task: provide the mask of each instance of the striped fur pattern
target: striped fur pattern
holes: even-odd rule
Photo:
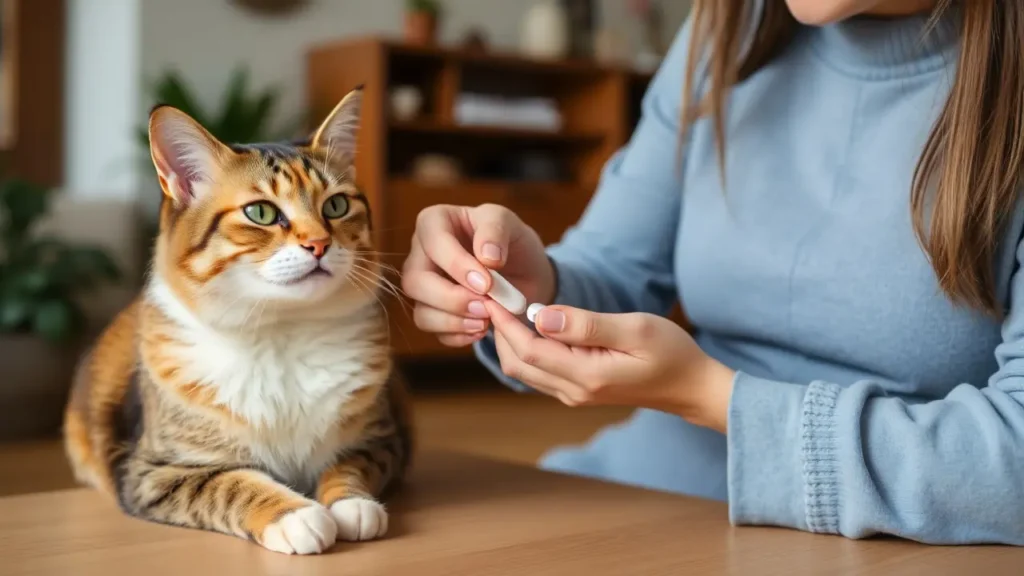
[[[128,514],[150,521],[232,534],[282,553],[318,553],[342,540],[366,540],[384,535],[389,520],[380,499],[402,476],[411,455],[408,403],[391,365],[386,318],[376,295],[382,270],[371,244],[369,205],[354,185],[352,164],[361,93],[355,90],[342,101],[307,144],[224,145],[178,109],[156,108],[150,118],[151,151],[165,197],[160,216],[161,229],[147,286],[134,303],[116,318],[80,365],[65,417],[66,450],[77,479],[110,496]]]

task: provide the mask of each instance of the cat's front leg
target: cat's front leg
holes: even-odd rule
[[[323,552],[336,541],[337,525],[334,517],[324,506],[299,494],[259,471],[241,467],[197,466],[164,462],[136,457],[125,462],[121,493],[122,504],[133,516],[157,522],[220,532],[252,540],[273,551],[289,554],[313,554]]]
[[[342,459],[321,474],[317,489],[317,500],[329,509],[337,523],[339,540],[360,541],[382,537],[388,530],[388,513],[378,499],[384,488],[391,483],[396,467],[395,456],[383,446],[377,445],[368,449],[358,451]]]

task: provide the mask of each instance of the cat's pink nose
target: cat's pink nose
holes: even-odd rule
[[[300,241],[300,246],[313,254],[318,259],[322,258],[327,251],[331,243],[331,237],[326,237],[324,238]]]

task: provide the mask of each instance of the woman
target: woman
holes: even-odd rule
[[[1024,3],[992,0],[803,0],[699,1],[645,97],[642,118],[629,144],[608,162],[599,188],[582,220],[546,253],[535,232],[503,207],[432,207],[421,214],[403,279],[419,326],[453,347],[474,343],[483,362],[509,376],[507,383],[543,391],[570,405],[617,404],[641,407],[627,423],[604,431],[583,448],[555,450],[542,461],[546,468],[728,501],[734,524],[770,524],[857,538],[883,532],[930,543],[1024,542],[1024,272],[1024,212],[1018,204],[1024,156]],[[491,285],[485,267],[498,269],[533,302],[555,303],[540,314],[535,332],[483,296]],[[663,316],[678,295],[695,328],[693,338]]]

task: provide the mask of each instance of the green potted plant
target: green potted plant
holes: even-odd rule
[[[19,179],[0,180],[0,363],[4,375],[0,382],[0,438],[23,437],[56,432],[59,428],[63,406],[81,345],[86,320],[78,298],[85,292],[119,278],[120,272],[111,257],[99,247],[71,243],[36,233],[37,224],[48,214],[52,191]]]
[[[441,6],[437,0],[406,0],[406,7],[404,25],[405,39],[409,44],[424,45],[431,45],[435,43],[438,25],[441,14]]]

